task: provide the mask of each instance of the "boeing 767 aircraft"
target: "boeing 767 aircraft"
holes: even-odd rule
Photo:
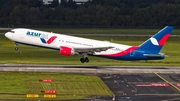
[[[41,47],[45,48],[54,49],[59,51],[59,54],[63,55],[68,56],[76,54],[82,54],[83,56],[80,60],[82,63],[87,62],[89,62],[88,55],[92,56],[96,56],[106,58],[118,60],[130,60],[128,61],[137,60],[151,60],[164,59],[165,57],[163,54],[159,53],[165,43],[169,37],[173,29],[173,27],[169,26],[167,26],[161,30],[142,44],[137,46],[132,46],[114,43],[109,42],[105,41],[101,41],[90,39],[77,37],[66,35],[53,33],[49,32],[34,30],[30,29],[22,28],[13,29],[5,34],[6,37],[11,40],[14,41],[16,46],[15,49],[18,50],[18,44],[22,44]]]

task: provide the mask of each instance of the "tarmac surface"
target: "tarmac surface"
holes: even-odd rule
[[[0,71],[27,71],[50,72],[59,72],[76,73],[99,74],[107,73],[112,74],[123,74],[140,73],[155,73],[153,72],[162,73],[180,73],[180,67],[174,67],[156,66],[91,66],[75,65],[37,65],[21,64],[17,65],[11,64],[1,64],[0,67]]]
[[[51,65],[20,65],[6,64],[2,64],[4,65],[0,65],[0,71],[24,71],[45,72],[54,72],[79,73],[95,75],[99,76],[114,94],[114,96],[110,97],[91,98],[80,100],[78,101],[113,101],[111,100],[118,101],[170,101],[180,101],[180,67],[164,67],[140,66],[73,66]],[[4,100],[0,100],[1,101],[6,101]]]

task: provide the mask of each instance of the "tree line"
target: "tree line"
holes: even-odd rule
[[[51,4],[45,6],[41,0],[1,0],[0,5],[0,26],[9,26],[13,25],[18,26],[24,25],[31,26],[36,26],[41,25],[63,27],[67,26],[74,27],[115,27],[146,26],[164,26],[169,25],[176,26],[180,26],[180,0],[91,0],[83,4],[78,5],[72,0],[66,2],[62,0],[61,4],[59,4],[58,0],[54,0]]]

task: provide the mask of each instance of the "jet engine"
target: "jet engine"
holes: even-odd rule
[[[60,46],[60,51],[58,52],[62,55],[68,56],[76,54],[75,53],[75,52],[73,48],[62,46]]]

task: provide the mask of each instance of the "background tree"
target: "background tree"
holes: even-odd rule
[[[67,27],[65,26],[74,27],[121,27],[134,26],[138,27],[143,26],[165,26],[167,25],[180,26],[180,0],[92,0],[78,6],[73,0],[65,1],[67,0],[62,0],[60,5],[58,0],[54,0],[51,4],[45,6],[41,0],[1,0],[0,7],[0,26],[14,25],[18,26],[19,25],[26,25],[34,27],[41,25]]]

